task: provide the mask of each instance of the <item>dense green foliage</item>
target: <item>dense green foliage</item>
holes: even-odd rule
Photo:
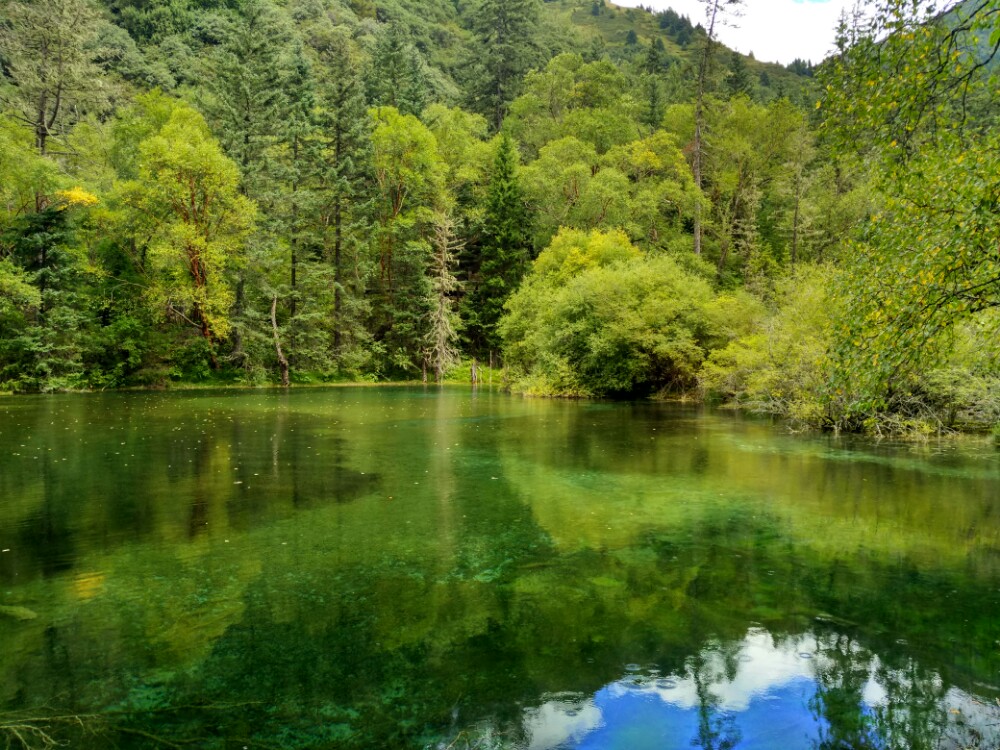
[[[858,151],[873,168],[871,183],[876,203],[870,218],[846,247],[850,262],[840,280],[838,301],[843,308],[835,342],[836,370],[833,384],[844,419],[871,423],[883,414],[915,416],[925,423],[966,419],[996,421],[1000,416],[989,390],[997,374],[995,309],[1000,302],[1000,258],[996,253],[999,231],[998,139],[992,128],[997,115],[991,99],[997,83],[991,69],[1000,43],[1000,3],[990,2],[963,3],[942,18],[933,4],[892,2],[878,2],[869,17],[856,18],[840,30],[843,53],[824,70],[826,126],[836,149]],[[950,375],[933,374],[943,367]]]
[[[787,69],[728,52],[715,41],[713,20],[737,3],[710,3],[705,27],[671,11],[656,14],[582,0],[485,0],[475,3],[346,0],[140,3],[129,0],[63,0],[47,5],[9,0],[0,9],[3,76],[0,91],[0,388],[20,391],[161,384],[170,381],[269,382],[443,376],[463,356],[505,362],[512,382],[542,393],[629,395],[693,390],[818,423],[850,428],[886,424],[899,417],[937,426],[999,418],[982,389],[992,383],[998,279],[997,153],[990,79],[1000,11],[994,1],[966,2],[939,18],[929,4],[882,0],[842,21],[839,55],[817,68],[800,60]],[[585,264],[566,280],[540,270],[567,242],[583,248],[612,237],[631,248],[626,259]]]

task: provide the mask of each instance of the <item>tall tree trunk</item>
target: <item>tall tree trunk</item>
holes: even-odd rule
[[[799,167],[796,174],[794,192],[794,204],[793,225],[791,255],[791,264],[794,268],[798,259],[798,247],[800,214],[801,194],[802,172],[801,167]]]
[[[800,198],[796,193],[793,222],[793,229],[791,255],[791,264],[793,267],[796,265],[798,257],[798,240],[799,228],[800,206]]]
[[[695,135],[693,161],[693,170],[695,183],[697,190],[694,217],[694,255],[702,255],[702,215],[701,192],[703,184],[701,162],[702,140],[702,119],[703,115],[702,98],[699,92],[695,115]]]
[[[693,163],[694,179],[698,192],[694,218],[694,253],[699,256],[702,252],[702,208],[700,200],[703,184],[702,165],[704,126],[704,100],[708,73],[714,46],[714,31],[722,0],[710,0],[708,10],[708,26],[704,48],[699,63],[695,109],[695,129]]]
[[[232,314],[235,324],[232,329],[233,348],[232,358],[236,365],[241,367],[245,364],[246,356],[244,349],[241,322],[245,305],[246,291],[246,281],[244,271],[240,270],[237,274],[237,280],[235,288],[234,302],[232,308]]]
[[[271,314],[272,329],[273,333],[275,347],[281,371],[281,385],[286,388],[290,386],[289,364],[288,360],[283,353],[280,341],[279,332],[276,316],[278,298],[275,294],[272,299]]]
[[[343,284],[342,259],[342,200],[338,196],[334,209],[334,321],[335,325],[334,332],[334,344],[335,352],[340,352],[342,346],[343,336],[342,330]]]

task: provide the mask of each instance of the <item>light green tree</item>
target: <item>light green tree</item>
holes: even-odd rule
[[[440,383],[446,372],[459,361],[459,353],[457,346],[458,334],[457,330],[458,316],[455,310],[454,296],[460,285],[453,274],[457,253],[461,250],[462,242],[456,239],[453,220],[446,213],[439,212],[434,216],[431,259],[429,267],[430,283],[430,308],[428,316],[428,329],[425,340],[425,361],[434,373],[435,380]]]
[[[119,187],[125,214],[133,230],[142,230],[135,239],[145,244],[150,302],[164,317],[193,326],[208,343],[215,343],[229,332],[233,293],[232,274],[242,262],[246,240],[254,228],[256,206],[239,192],[240,176],[235,164],[224,156],[202,117],[188,105],[173,102],[168,120],[138,146],[138,177]]]
[[[524,284],[508,303],[509,313],[501,322],[505,361],[512,369],[519,389],[548,394],[598,396],[611,394],[634,395],[658,390],[691,388],[714,331],[707,310],[713,295],[707,279],[686,271],[669,255],[644,257],[623,232],[563,230],[539,256]]]
[[[988,67],[1000,47],[1000,22],[995,1],[959,6],[941,20],[933,3],[881,0],[866,14],[844,20],[839,31],[841,53],[823,73],[824,97],[819,106],[826,117],[827,136],[843,152],[863,151],[873,176],[875,208],[847,253],[841,289],[844,311],[836,333],[837,373],[832,399],[850,423],[897,409],[912,395],[919,375],[948,358],[957,326],[988,319],[989,312],[1000,305],[1000,261],[995,250],[1000,240],[997,206],[1000,201],[1000,137],[982,120],[977,121],[974,103],[990,97],[995,86]],[[987,348],[995,337],[987,332],[981,344]]]
[[[372,240],[373,253],[376,260],[372,282],[375,289],[372,326],[375,338],[384,353],[383,368],[400,372],[420,368],[427,329],[431,294],[427,269],[430,261],[435,211],[449,202],[445,189],[447,166],[439,153],[433,133],[413,115],[403,114],[390,106],[370,110],[374,127],[372,132],[373,166],[377,190],[374,208],[375,225]]]

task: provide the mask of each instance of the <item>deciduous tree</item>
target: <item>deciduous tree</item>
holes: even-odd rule
[[[165,124],[139,145],[139,176],[121,187],[126,210],[140,214],[133,226],[147,225],[140,239],[147,244],[150,301],[165,317],[190,324],[210,344],[228,334],[233,296],[233,272],[241,265],[245,241],[254,228],[256,206],[239,192],[239,171],[212,137],[203,118],[187,105],[175,103]]]

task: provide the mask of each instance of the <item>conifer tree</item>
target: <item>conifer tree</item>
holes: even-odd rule
[[[486,206],[480,262],[476,286],[470,298],[470,340],[474,348],[482,352],[498,348],[499,342],[496,325],[503,312],[504,303],[517,287],[527,270],[530,259],[530,227],[518,175],[518,157],[516,145],[505,132],[500,137],[494,163]]]
[[[323,240],[323,254],[333,271],[332,353],[338,368],[351,370],[359,357],[358,347],[364,338],[363,319],[365,304],[361,253],[372,222],[372,198],[369,187],[372,182],[371,120],[367,115],[364,86],[348,41],[341,37],[324,50],[320,58],[325,67],[325,75],[320,83],[321,110],[319,120],[325,140],[320,188],[321,223],[326,229]]]
[[[754,91],[753,81],[750,73],[742,56],[738,52],[733,51],[730,56],[727,76],[726,81],[726,87],[730,96],[736,96],[742,94],[752,98]]]
[[[427,76],[426,65],[420,53],[408,39],[404,29],[395,22],[382,27],[377,35],[366,77],[367,92],[369,104],[376,107],[391,106],[403,114],[419,115],[428,102],[430,88]]]
[[[660,80],[656,75],[649,74],[643,77],[643,84],[645,91],[645,108],[643,114],[643,122],[654,131],[661,123],[666,107],[666,103]]]
[[[251,0],[245,4],[232,34],[211,62],[211,74],[207,84],[212,97],[205,105],[208,120],[227,154],[240,167],[244,193],[256,200],[261,200],[272,179],[269,148],[276,139],[289,107],[284,85],[284,69],[280,46],[284,39],[283,29],[271,6],[259,0]]]
[[[231,321],[231,360],[249,371],[262,367],[259,360],[272,352],[269,313],[272,294],[263,286],[286,285],[276,277],[263,285],[261,276],[265,273],[278,277],[278,239],[284,232],[285,185],[281,179],[283,166],[276,157],[277,146],[289,127],[291,103],[287,92],[289,80],[294,78],[286,63],[285,48],[288,43],[287,29],[273,5],[263,0],[249,0],[243,6],[230,34],[210,61],[211,67],[207,84],[209,96],[204,105],[207,119],[228,157],[237,164],[240,174],[240,191],[262,209],[256,238],[251,246],[255,259],[236,270]],[[254,291],[264,292],[263,297],[254,297]]]
[[[521,80],[537,59],[536,45],[534,40],[539,14],[539,0],[484,0],[476,15],[475,31],[478,43],[476,50],[478,64],[474,68],[473,103],[475,110],[486,116],[496,130],[500,128],[509,105],[518,94]]]
[[[13,85],[0,90],[0,102],[8,112],[33,130],[37,150],[44,155],[50,138],[65,132],[67,124],[87,113],[101,110],[107,98],[104,77],[95,62],[98,51],[95,44],[100,22],[99,11],[87,0],[50,0],[39,2],[28,1],[6,3],[3,7],[4,22],[0,24],[0,47],[4,72]]]

